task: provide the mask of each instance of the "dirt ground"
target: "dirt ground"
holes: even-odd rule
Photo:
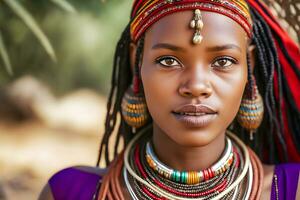
[[[32,121],[21,124],[0,124],[0,170],[1,174],[0,179],[0,185],[3,185],[5,196],[1,198],[11,200],[18,199],[27,200],[37,199],[39,193],[49,177],[59,170],[66,167],[76,165],[95,165],[100,137],[95,134],[83,135],[85,134],[75,134],[70,132],[66,132],[62,130],[52,130],[35,121]]]
[[[84,165],[95,166],[97,159],[100,141],[104,129],[104,125],[106,110],[106,97],[98,93],[89,89],[81,89],[71,92],[60,97],[56,97],[48,87],[33,77],[26,76],[12,83],[0,91],[0,200],[30,200],[37,199],[41,190],[49,178],[56,172],[64,168],[76,165]]]

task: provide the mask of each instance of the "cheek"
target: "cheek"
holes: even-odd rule
[[[177,85],[173,83],[170,79],[166,80],[166,77],[156,69],[155,70],[155,66],[151,66],[143,65],[141,71],[141,76],[145,95],[148,108],[148,109],[150,113],[153,118],[157,118],[165,112],[162,112],[163,109],[169,109],[170,105],[173,101],[169,98],[173,96],[175,91],[177,90],[173,87]]]
[[[218,85],[216,91],[218,95],[222,105],[222,111],[221,111],[224,116],[223,120],[224,119],[230,123],[233,120],[237,113],[240,106],[241,100],[243,96],[244,91],[247,80],[247,70],[243,68],[242,69],[231,75],[230,74],[230,78],[224,79],[223,78],[223,82],[215,83]]]

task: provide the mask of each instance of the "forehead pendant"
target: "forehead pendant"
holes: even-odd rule
[[[196,9],[194,12],[194,17],[192,21],[190,23],[190,27],[194,29],[195,29],[195,33],[193,37],[193,43],[196,44],[200,44],[203,38],[202,34],[201,36],[201,31],[204,25],[203,22],[201,13],[200,9]]]

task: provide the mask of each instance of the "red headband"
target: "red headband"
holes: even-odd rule
[[[238,23],[246,32],[250,38],[252,34],[252,23],[249,10],[247,3],[243,0],[136,0],[133,5],[131,17],[132,19],[130,28],[131,32],[131,38],[135,43],[140,37],[149,27],[160,19],[167,15],[177,12],[187,10],[194,10],[199,9],[205,11],[209,11],[218,13],[226,16],[232,19]]]

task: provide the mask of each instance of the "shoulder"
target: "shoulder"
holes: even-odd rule
[[[275,173],[281,173],[279,172],[283,173],[282,172],[289,174],[299,174],[300,168],[300,163],[286,163],[282,164],[279,164],[275,166]]]
[[[106,170],[107,169],[103,169],[89,166],[72,166],[74,167],[69,167],[59,171],[56,173],[50,178],[48,182],[51,187],[51,189],[58,188],[63,184],[64,188],[69,187],[73,187],[73,185],[82,184],[84,183],[89,185],[97,181],[105,174]]]
[[[261,199],[271,199],[268,197],[270,197],[272,185],[272,182],[274,171],[275,166],[273,165],[265,165],[264,163],[263,168],[264,174],[263,185],[262,190]]]
[[[300,195],[299,175],[300,173],[300,163],[287,163],[285,164],[280,164],[275,166],[273,178],[272,191],[272,195],[275,197],[279,197],[279,199],[295,199],[297,195]]]
[[[101,182],[102,178],[106,172],[106,169],[96,168],[98,167],[84,166],[72,166],[74,167],[69,167],[59,171],[52,176],[42,191],[39,199],[53,199],[58,200],[62,199],[66,200],[71,199],[90,199],[96,190],[97,184]]]
[[[264,173],[264,182],[262,192],[262,199],[270,199],[270,195],[272,200],[273,199],[295,199],[295,197],[297,197],[296,199],[300,197],[300,183],[299,185],[300,178],[299,173],[300,175],[300,164],[298,163],[284,163],[286,164],[270,165],[263,165]]]

